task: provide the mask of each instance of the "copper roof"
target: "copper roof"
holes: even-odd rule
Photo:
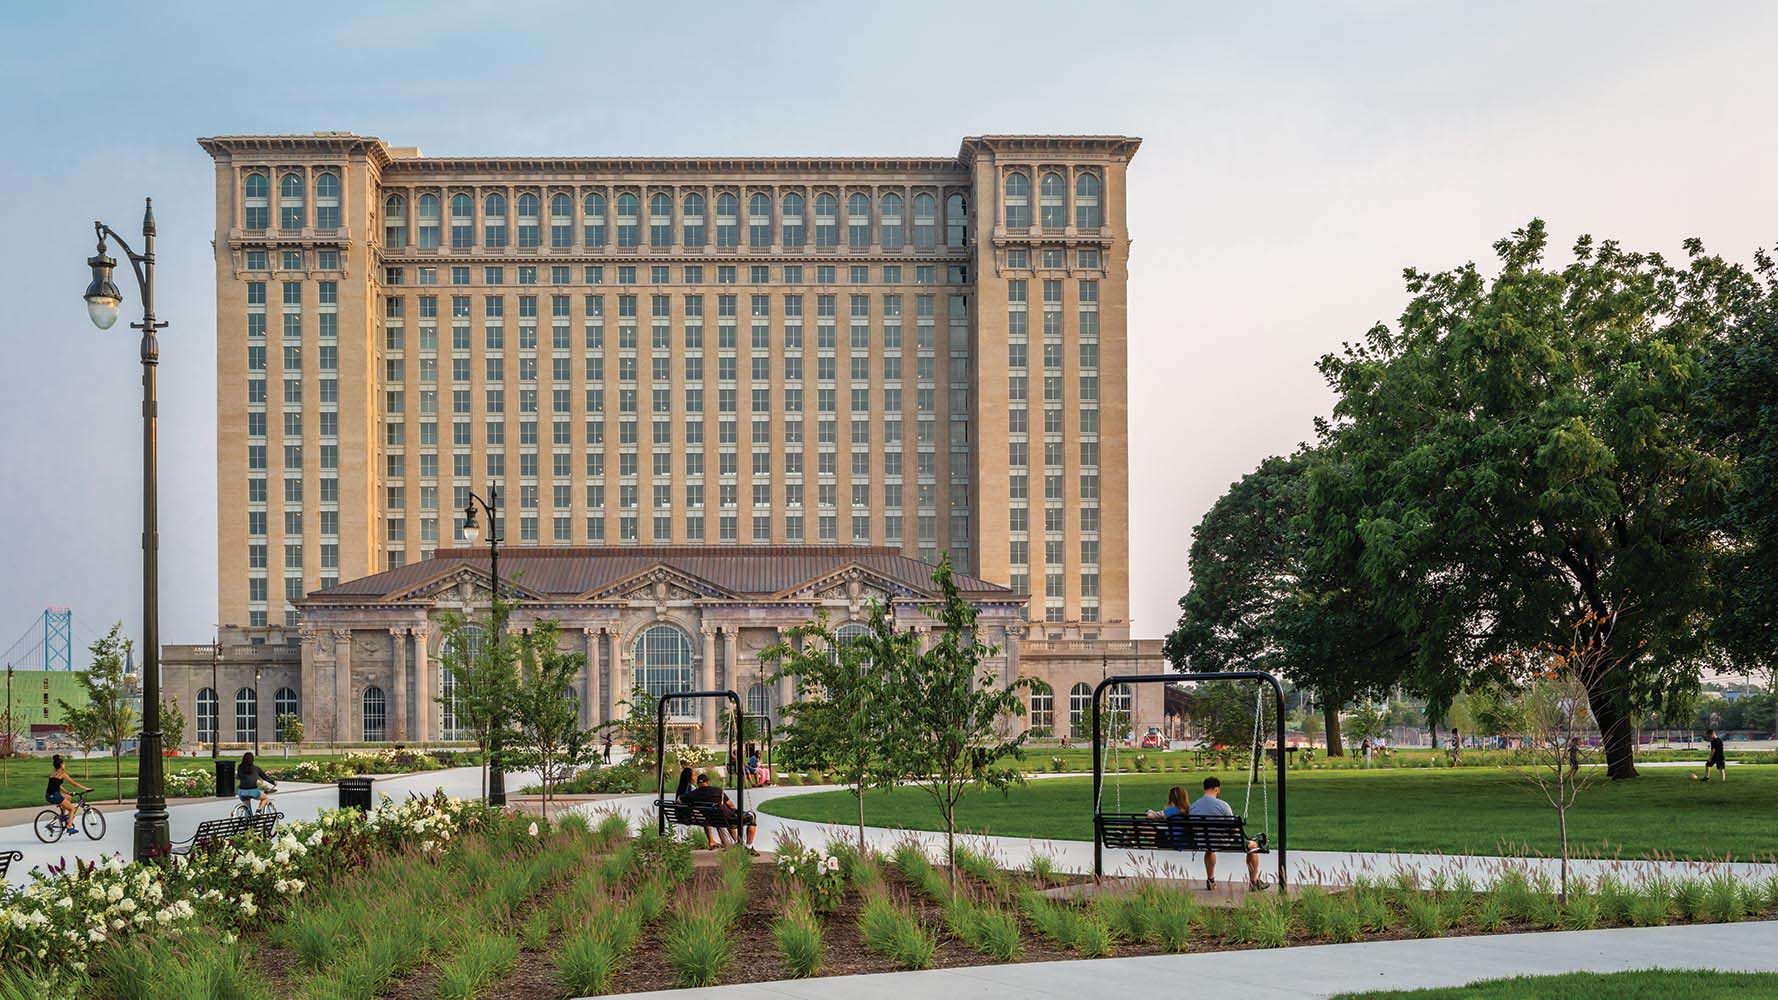
[[[741,598],[770,599],[853,565],[920,594],[934,594],[933,566],[890,547],[714,546],[639,546],[635,547],[567,547],[503,549],[499,558],[503,586],[514,586],[542,599],[572,600],[662,566]],[[390,600],[466,567],[485,574],[490,560],[486,548],[439,550],[430,558],[311,593],[309,600],[324,603]],[[977,598],[1012,599],[1023,597],[1007,588],[959,572],[955,579],[962,592]]]

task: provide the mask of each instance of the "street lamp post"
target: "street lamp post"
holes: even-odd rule
[[[133,856],[140,861],[165,855],[169,846],[168,815],[165,801],[160,714],[160,657],[158,627],[157,399],[156,378],[159,356],[156,332],[168,324],[156,321],[154,311],[154,239],[157,232],[150,199],[146,200],[142,226],[143,252],[137,254],[119,234],[99,220],[94,222],[98,250],[88,261],[92,277],[84,296],[92,322],[103,331],[116,323],[122,296],[111,277],[117,262],[106,253],[108,239],[117,242],[136,277],[142,299],[143,319],[130,327],[142,331],[140,346],[143,392],[143,525],[142,716],[137,803],[134,819]]]
[[[218,666],[221,653],[219,636],[212,642],[212,684],[210,688],[213,700],[211,741],[213,762],[219,758],[219,737],[220,695]]]
[[[262,721],[264,713],[260,687],[261,683],[261,665],[256,662],[254,668],[254,715],[253,722],[254,744],[254,753],[256,758],[260,755],[260,734]]]
[[[477,517],[478,505],[488,520],[487,537],[490,555],[490,574],[492,579],[494,642],[502,641],[505,615],[500,602],[500,580],[498,566],[498,546],[503,539],[499,524],[499,487],[490,483],[486,499],[470,490],[464,513],[463,536],[473,545],[482,533]],[[489,748],[487,801],[490,805],[505,806],[504,774],[499,753],[502,743],[501,726],[496,725],[490,734]]]

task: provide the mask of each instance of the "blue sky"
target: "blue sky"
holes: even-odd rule
[[[1548,219],[1559,247],[1583,231],[1674,254],[1688,235],[1740,260],[1778,239],[1777,132],[1767,125],[1778,83],[1778,5],[1617,3],[715,4],[650,6],[509,2],[282,5],[167,3],[8,4],[0,16],[0,188],[11,200],[0,258],[0,311],[9,358],[0,367],[0,644],[9,643],[46,604],[73,606],[82,642],[119,618],[136,634],[140,599],[138,370],[134,334],[92,329],[80,301],[95,216],[133,234],[144,194],[155,196],[161,234],[162,390],[162,631],[168,641],[205,641],[215,616],[212,172],[195,136],[347,129],[439,154],[952,154],[964,134],[1031,131],[1133,134],[1145,140],[1131,171],[1133,611],[1137,635],[1162,636],[1175,619],[1191,526],[1234,478],[1305,439],[1329,402],[1312,362],[1402,307],[1401,267],[1444,268],[1487,256],[1491,242],[1535,215]]]

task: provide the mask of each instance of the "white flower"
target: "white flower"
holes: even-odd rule
[[[114,884],[109,889],[106,894],[107,899],[114,902],[122,899],[124,894],[122,887]]]
[[[530,836],[534,838],[539,835],[539,828],[537,822],[531,822],[527,831]]]

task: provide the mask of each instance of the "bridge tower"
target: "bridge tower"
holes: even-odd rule
[[[46,608],[42,615],[44,670],[72,671],[73,666],[71,632],[72,611],[67,608]]]

